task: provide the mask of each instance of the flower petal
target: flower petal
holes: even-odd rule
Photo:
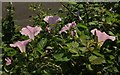
[[[74,30],[72,31],[71,32],[71,36],[76,36],[74,35],[78,32],[75,30]]]
[[[108,39],[109,39],[107,34],[105,32],[101,33],[103,32],[99,33],[96,33],[96,34],[98,38],[99,43],[100,42],[104,42]]]
[[[16,44],[10,44],[11,47],[16,47]]]
[[[42,31],[41,27],[35,26],[37,27],[28,26],[24,28],[21,29],[23,30],[20,31],[22,35],[30,36],[29,37],[29,38],[34,40],[34,36],[38,35],[39,32],[40,34],[41,29]]]
[[[108,39],[112,40],[113,42],[115,40],[115,36],[110,36],[104,32],[102,32],[100,31],[95,28],[96,29],[91,30],[91,32],[92,34],[97,36],[98,38],[98,42],[103,42],[103,43]]]
[[[115,36],[109,36],[109,40],[110,39],[113,41],[115,41]]]
[[[25,27],[21,29],[20,33],[23,35],[28,36],[28,34],[32,33],[29,31],[31,30],[29,30]]]
[[[34,35],[33,34],[30,30],[30,27],[29,29],[25,27],[24,29],[23,27],[21,31],[20,31],[22,35],[29,36],[30,39],[34,39]]]
[[[39,34],[42,29],[41,27],[37,27],[37,25],[34,29],[34,34],[35,36]]]
[[[30,39],[23,41],[19,41],[14,44],[10,44],[12,48],[13,47],[18,47],[19,48],[21,52],[26,52],[26,48],[25,50],[26,44],[27,44],[32,41],[30,40],[32,39]]]
[[[25,49],[25,45],[23,45],[21,41],[17,41],[19,42],[16,42],[17,47],[19,48],[22,53],[27,51]]]
[[[11,60],[9,57],[5,58],[6,64],[6,65],[10,65],[11,64]]]
[[[96,34],[94,33],[98,30],[96,28],[92,30],[91,29],[91,33],[94,35]]]
[[[57,16],[46,16],[43,20],[48,23],[51,24],[55,24],[60,21],[61,21],[61,18]]]
[[[22,41],[20,42],[24,45],[25,45],[29,43],[30,41],[31,43],[31,39],[27,39],[29,40]]]
[[[67,30],[70,30],[71,28],[76,26],[75,20],[74,22],[70,23],[69,23],[63,27],[62,28],[59,33],[61,34],[63,32],[67,33]]]

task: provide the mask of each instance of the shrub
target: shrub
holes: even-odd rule
[[[106,74],[115,74],[115,75],[119,74],[120,70],[120,55],[119,57],[120,49],[120,16],[119,10],[118,8],[120,7],[119,3],[81,3],[77,2],[79,3],[61,3],[61,5],[65,8],[61,8],[56,15],[54,14],[50,14],[42,10],[42,6],[40,5],[31,5],[30,8],[31,9],[35,12],[37,12],[36,16],[33,16],[33,23],[35,23],[31,26],[27,26],[21,29],[21,33],[19,32],[14,32],[14,27],[13,25],[11,30],[13,30],[8,34],[12,34],[12,36],[7,40],[8,42],[7,43],[4,39],[3,42],[8,45],[3,46],[3,51],[4,55],[3,60],[3,72],[6,74],[13,74],[38,75],[43,74],[52,75],[61,74],[59,75],[64,75],[68,74],[69,75],[73,74],[77,75],[94,74],[92,75],[99,74],[101,75]],[[14,20],[10,21],[7,19],[4,20],[9,22],[6,24],[3,22],[2,24],[8,27],[8,24],[14,25],[12,21]],[[16,34],[20,34],[19,39],[16,39]],[[17,48],[12,48],[12,47],[16,47]],[[6,37],[8,36],[4,36],[2,37]],[[12,37],[12,42],[11,40]],[[10,44],[13,43],[15,44]]]

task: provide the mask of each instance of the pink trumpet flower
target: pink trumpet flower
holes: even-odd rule
[[[71,27],[75,27],[76,25],[75,21],[71,23],[68,23],[68,25],[71,29]]]
[[[6,65],[10,65],[11,64],[11,60],[9,57],[5,58],[6,64]]]
[[[22,35],[29,36],[29,38],[34,40],[34,36],[38,35],[42,29],[41,28],[41,27],[36,26],[34,27],[29,26],[22,28],[22,30],[20,32]]]
[[[30,41],[31,43],[31,39],[30,39],[23,41],[19,41],[14,44],[10,44],[11,47],[18,47],[20,49],[21,53],[26,52],[26,46]]]
[[[55,24],[60,21],[61,21],[61,18],[57,16],[46,16],[43,20],[48,23],[51,24]]]
[[[98,30],[96,28],[92,30],[91,31],[92,34],[97,36],[98,40],[98,42],[103,42],[103,43],[108,39],[112,40],[113,42],[115,40],[115,36],[110,36],[104,32],[102,32]]]
[[[73,26],[73,29],[76,25],[75,21],[71,23],[69,23],[62,28],[59,33],[61,34],[63,32],[67,33],[67,30],[70,30]]]
[[[68,30],[71,28],[69,26],[65,25],[60,31],[59,33],[61,34],[63,32],[67,33],[67,29]]]

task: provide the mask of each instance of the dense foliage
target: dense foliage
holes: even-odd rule
[[[13,19],[14,19],[14,15],[13,13],[15,12],[12,5],[10,3],[7,9],[8,10],[8,14],[6,18],[3,18],[2,24],[3,40],[3,45],[2,47],[4,56],[3,57],[3,75],[17,75],[15,74],[22,75],[69,75],[84,75],[88,74],[97,75],[95,74],[102,75],[116,75],[120,74],[120,20],[120,3],[89,3],[84,2],[80,3],[79,2],[77,3],[60,3],[63,7],[56,13],[51,13],[53,14],[46,12],[40,3],[40,5],[32,4],[31,3],[30,8],[35,14],[36,12],[36,16],[32,16],[33,20],[33,25],[27,26],[23,28],[15,28],[18,26],[15,26]],[[21,51],[24,49],[20,49],[20,47],[18,44],[18,40],[21,45],[26,47],[24,51]],[[92,34],[92,29],[98,29],[93,33]],[[28,40],[27,41],[26,45],[22,42],[26,40]],[[49,17],[53,20],[48,21]],[[56,16],[56,19],[52,18]],[[110,38],[112,35],[112,39]],[[46,19],[44,18],[47,17]]]

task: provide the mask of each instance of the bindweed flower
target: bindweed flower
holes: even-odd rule
[[[59,33],[61,34],[63,32],[67,33],[67,29],[68,30],[71,28],[69,26],[65,25],[60,31]]]
[[[47,25],[45,29],[45,32],[46,30],[49,34],[51,30],[49,26]]]
[[[77,11],[76,14],[78,16],[80,16],[80,11]]]
[[[9,57],[5,58],[6,64],[6,65],[10,65],[11,64],[11,60]]]
[[[62,28],[59,33],[61,34],[63,32],[67,33],[67,30],[70,30],[73,26],[73,29],[76,25],[75,21],[71,23],[69,23],[63,27]]]
[[[115,36],[110,36],[108,35],[104,32],[102,32],[98,30],[96,28],[92,30],[91,31],[92,34],[97,36],[98,40],[98,42],[101,42],[102,44],[108,39],[112,40],[113,42],[115,40]]]
[[[77,15],[79,20],[81,21],[82,19],[80,16],[80,11],[77,11],[76,14]]]
[[[11,47],[18,47],[20,49],[21,53],[26,52],[26,46],[30,41],[31,43],[31,39],[30,39],[23,41],[19,41],[14,44],[10,44]]]
[[[75,21],[71,23],[68,23],[68,25],[71,29],[71,27],[75,27],[76,25]]]
[[[49,24],[55,24],[60,21],[61,21],[61,18],[57,16],[46,16],[43,20]]]
[[[78,32],[76,30],[72,30],[74,31],[71,31],[71,35],[72,37],[76,35],[75,34]]]
[[[20,32],[22,35],[29,36],[29,38],[34,40],[34,36],[38,35],[42,29],[41,28],[41,27],[36,26],[34,27],[29,26],[22,28],[22,30]]]

